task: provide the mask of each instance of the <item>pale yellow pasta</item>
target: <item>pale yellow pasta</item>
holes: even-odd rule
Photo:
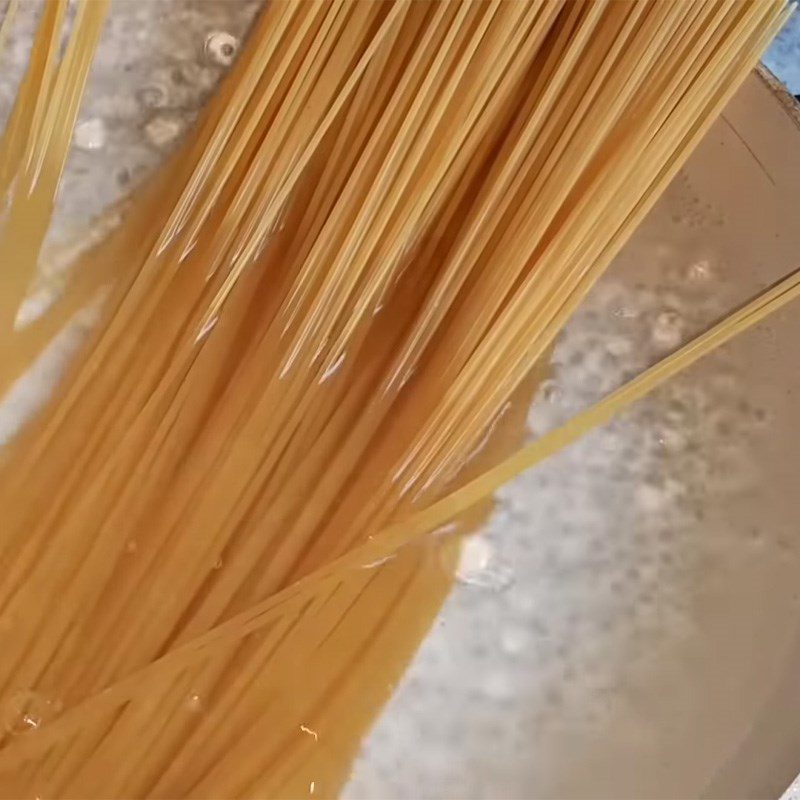
[[[788,13],[783,2],[532,0],[525,2],[270,2],[263,8],[240,58],[180,151],[139,191],[118,230],[76,261],[66,292],[38,322],[16,330],[16,312],[33,279],[92,52],[101,33],[106,1],[82,1],[64,55],[57,50],[67,2],[48,0],[31,53],[31,63],[0,148],[0,187],[9,205],[0,227],[0,251],[16,257],[0,266],[0,392],[21,375],[51,336],[103,286],[109,291],[101,321],[43,412],[10,445],[0,469],[0,704],[14,712],[0,740],[0,796],[123,798],[335,796],[364,734],[435,617],[450,587],[460,537],[425,535],[455,517],[463,534],[475,526],[497,486],[617,412],[681,368],[796,295],[794,276],[574,421],[513,455],[539,369],[554,338],[749,71]]]

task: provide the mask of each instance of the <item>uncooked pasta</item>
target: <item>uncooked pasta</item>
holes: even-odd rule
[[[6,205],[0,224],[0,391],[18,381],[54,334],[88,303],[100,303],[101,317],[47,404],[8,446],[0,468],[0,703],[12,712],[0,741],[0,794],[5,797],[142,798],[328,797],[338,794],[363,736],[429,628],[449,590],[462,537],[475,528],[497,486],[610,417],[668,377],[798,294],[795,274],[566,425],[520,450],[525,412],[557,333],[697,144],[789,13],[783,2],[532,0],[525,2],[268,2],[235,65],[181,147],[131,198],[120,227],[76,259],[46,314],[20,325],[18,308],[33,284],[88,70],[108,3],[80,1],[66,47],[60,50],[67,0],[47,0],[17,101],[0,147],[0,186]]]

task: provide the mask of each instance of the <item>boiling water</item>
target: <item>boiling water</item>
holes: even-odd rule
[[[763,519],[768,469],[758,456],[771,448],[786,413],[775,392],[753,381],[753,352],[774,356],[782,328],[757,331],[748,348],[730,347],[636,406],[622,418],[502,489],[491,521],[468,546],[457,573],[459,581],[440,618],[364,746],[346,795],[350,797],[519,797],[578,794],[634,794],[638,786],[667,788],[677,768],[691,776],[702,771],[681,744],[712,688],[707,665],[716,634],[708,628],[710,593],[738,585],[751,598],[754,574],[784,575],[797,566],[797,549],[787,527]],[[235,52],[259,3],[188,3],[116,3],[100,48],[61,192],[54,243],[62,242],[127,192],[168,153],[189,126]],[[548,430],[662,356],[743,297],[731,256],[720,243],[734,234],[740,222],[693,185],[690,166],[575,317],[555,348],[550,378],[541,388],[528,418],[531,436]],[[80,324],[41,361],[37,378],[20,387],[0,409],[0,435],[8,435],[53,382],[65,354],[81,336]],[[0,112],[8,111],[34,22],[25,3],[5,57]],[[732,689],[719,687],[720,705]]]

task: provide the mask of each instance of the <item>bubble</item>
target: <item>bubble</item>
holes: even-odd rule
[[[543,383],[542,390],[542,396],[545,401],[549,403],[557,403],[563,398],[563,391],[559,385],[553,380],[548,380]]]
[[[98,150],[105,146],[107,135],[106,126],[104,121],[100,118],[93,118],[79,123],[75,128],[73,141],[76,147],[82,150],[89,151]]]
[[[473,536],[466,539],[462,547],[461,556],[459,564],[459,572],[466,574],[473,572],[479,572],[487,568],[493,556],[493,547],[486,539],[480,536]]]
[[[138,549],[138,545],[135,540],[131,540],[126,543],[125,550],[128,554],[132,554],[136,553]]]
[[[157,84],[151,84],[141,88],[137,93],[137,98],[140,104],[145,108],[149,109],[162,108],[167,104],[167,93],[165,89]]]
[[[701,259],[689,265],[686,271],[686,277],[689,281],[698,283],[703,282],[707,282],[712,276],[710,264],[707,259]]]
[[[609,337],[605,344],[607,352],[614,358],[620,358],[628,356],[633,352],[633,343],[627,338],[620,336],[615,336],[613,337]]]
[[[5,730],[12,735],[19,735],[38,728],[46,721],[59,713],[62,707],[60,701],[54,701],[30,689],[24,689],[13,693],[9,698],[4,708],[3,721]]]
[[[585,360],[586,355],[583,351],[579,350],[575,350],[569,357],[566,362],[567,366],[575,368],[580,368],[583,364]]]
[[[190,711],[194,712],[198,712],[202,710],[203,706],[203,701],[201,697],[198,693],[193,693],[188,696],[187,705]]]
[[[690,414],[690,410],[688,405],[683,399],[677,398],[672,398],[668,403],[663,413],[665,420],[671,424],[681,426],[685,425]]]
[[[673,310],[668,310],[660,312],[655,320],[651,335],[653,342],[660,347],[666,349],[673,349],[679,346],[683,337],[683,320],[679,313]]]
[[[218,70],[212,69],[205,63],[197,61],[182,61],[179,65],[167,70],[160,71],[154,75],[154,82],[164,87],[167,94],[166,106],[172,107],[186,116],[192,115],[200,100],[213,88],[218,78]]]
[[[223,31],[216,31],[208,35],[205,41],[204,50],[207,59],[211,62],[220,66],[229,66],[234,60],[239,44],[237,38],[231,34]]]
[[[147,138],[150,143],[156,147],[161,148],[165,147],[174,142],[181,133],[182,126],[180,120],[174,117],[159,116],[154,118],[148,122],[144,129]]]
[[[456,579],[463,584],[499,591],[503,591],[511,586],[513,582],[513,572],[509,566],[498,562],[494,549],[490,542],[480,535],[470,536],[463,544],[456,572]]]
[[[170,77],[173,83],[179,86],[187,84],[188,82],[186,75],[184,71],[181,67],[176,67],[170,71]]]

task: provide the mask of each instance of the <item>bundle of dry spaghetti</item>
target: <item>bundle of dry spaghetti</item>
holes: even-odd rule
[[[515,447],[542,354],[695,145],[787,15],[783,2],[668,2],[270,2],[257,21],[245,51],[185,145],[136,196],[120,229],[74,264],[71,283],[47,314],[24,328],[13,322],[31,285],[105,3],[80,3],[65,53],[58,55],[65,0],[47,0],[20,95],[0,149],[0,187],[8,200],[0,232],[2,299],[0,303],[0,390],[19,378],[49,337],[102,288],[108,292],[102,319],[47,406],[10,445],[0,471],[0,699],[6,723],[0,747],[0,792],[9,797],[279,797],[336,795],[366,729],[434,618],[450,584],[458,536],[425,534],[458,514],[462,532],[477,518],[476,503],[516,471],[536,461],[796,293],[794,277],[546,441],[481,474]]]

